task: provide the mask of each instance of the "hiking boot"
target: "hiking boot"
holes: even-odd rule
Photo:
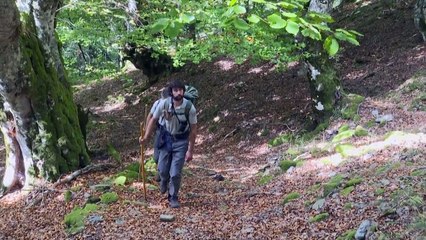
[[[173,208],[180,208],[180,204],[177,198],[170,198],[169,203],[170,207]]]
[[[161,184],[160,182],[160,190],[161,194],[165,194],[167,191],[167,184]]]
[[[160,182],[161,180],[161,178],[159,174],[157,173],[154,178],[154,179],[156,182]]]

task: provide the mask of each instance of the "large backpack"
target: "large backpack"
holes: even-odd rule
[[[194,87],[190,85],[185,85],[185,92],[184,97],[188,100],[190,100],[194,105],[199,96],[198,94],[198,90]]]

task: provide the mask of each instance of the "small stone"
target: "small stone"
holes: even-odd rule
[[[389,185],[390,183],[390,181],[386,179],[383,179],[379,181],[385,186]]]
[[[122,225],[126,222],[122,219],[120,218],[118,219],[116,219],[115,223],[118,225]]]
[[[360,225],[356,232],[355,237],[356,240],[364,240],[368,230],[372,223],[370,220],[364,220]]]
[[[92,224],[96,223],[101,222],[103,221],[103,217],[99,215],[91,215],[87,217],[87,221],[91,224]]]
[[[165,222],[173,222],[175,219],[176,218],[172,215],[165,214],[161,214],[160,217],[160,221]]]
[[[313,210],[317,210],[318,211],[322,209],[325,202],[325,199],[321,198],[322,199],[318,199],[313,205],[312,208]]]
[[[296,167],[292,166],[288,169],[287,169],[286,173],[289,174],[290,174],[296,169],[294,168]]]
[[[176,228],[175,231],[176,234],[185,234],[189,231],[187,229],[183,228]]]
[[[95,191],[100,191],[104,192],[110,190],[111,186],[110,184],[97,184],[99,185],[94,185],[90,186],[90,190],[91,189]]]
[[[393,121],[394,118],[393,115],[389,114],[388,114],[378,117],[375,119],[376,123],[384,123],[388,122]]]

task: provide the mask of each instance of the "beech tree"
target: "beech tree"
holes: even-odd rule
[[[90,160],[86,150],[78,119],[77,108],[73,101],[72,94],[62,62],[55,33],[55,17],[60,1],[54,0],[1,0],[0,5],[0,88],[2,107],[0,120],[6,151],[6,165],[5,174],[1,184],[2,190],[10,191],[16,189],[31,187],[37,179],[52,181],[58,179],[61,174],[89,165]]]

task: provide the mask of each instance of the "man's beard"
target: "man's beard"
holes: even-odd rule
[[[181,95],[176,95],[178,96],[173,96],[173,99],[177,101],[181,101],[183,98],[183,96]]]

